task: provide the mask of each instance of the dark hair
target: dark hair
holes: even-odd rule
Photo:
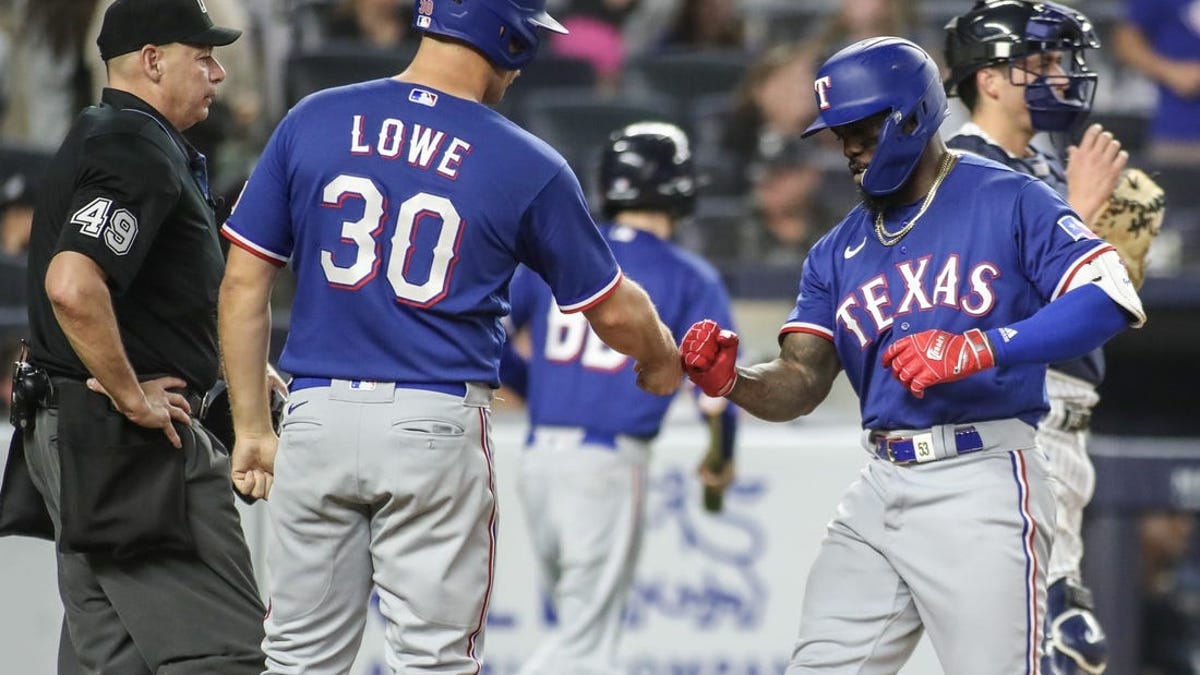
[[[957,94],[968,111],[973,112],[978,102],[979,93],[976,82],[976,73],[972,73],[969,77],[963,80],[957,87]]]

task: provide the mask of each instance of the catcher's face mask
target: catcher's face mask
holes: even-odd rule
[[[1009,68],[1010,83],[1024,85],[1026,105],[1034,128],[1040,131],[1066,131],[1078,124],[1090,113],[1096,89],[1097,74],[1087,69],[1083,48],[1074,48],[1067,50],[1052,50],[1035,53],[1026,58],[1012,61]]]
[[[1033,127],[1040,131],[1066,131],[1081,122],[1091,110],[1097,77],[1087,66],[1084,51],[1101,46],[1090,21],[1083,13],[1070,7],[1049,1],[1033,2],[1026,0],[979,0],[971,11],[947,23],[946,59],[952,71],[946,85],[949,95],[957,95],[958,86],[980,68],[1008,65],[1010,82],[1026,88],[1025,96]],[[1051,61],[1058,67],[1047,67]]]

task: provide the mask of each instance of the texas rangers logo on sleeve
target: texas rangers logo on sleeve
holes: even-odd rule
[[[1068,214],[1058,218],[1057,225],[1076,241],[1083,239],[1098,239],[1099,237],[1078,218],[1072,214]]]

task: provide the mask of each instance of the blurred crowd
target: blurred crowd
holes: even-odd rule
[[[971,0],[550,0],[547,7],[572,33],[550,39],[545,51],[522,75],[499,110],[559,148],[591,192],[601,143],[611,130],[648,117],[672,121],[689,130],[704,179],[696,216],[679,231],[681,242],[722,266],[786,267],[792,282],[809,248],[859,200],[839,148],[826,134],[801,141],[801,133],[817,115],[811,87],[816,66],[844,44],[875,35],[904,35],[940,56],[946,19],[970,7]],[[320,88],[399,72],[418,43],[411,26],[412,0],[203,0],[216,24],[243,28],[243,38],[219,54],[229,74],[208,119],[186,133],[207,157],[222,221],[276,123],[299,98]],[[1101,75],[1093,118],[1111,130],[1131,153],[1131,164],[1152,170],[1168,194],[1167,221],[1151,260],[1150,276],[1197,275],[1200,244],[1200,191],[1194,188],[1200,152],[1200,1],[1116,0],[1109,2],[1073,2],[1095,21],[1103,48],[1088,54],[1089,65]],[[16,350],[15,332],[24,323],[24,254],[41,171],[79,110],[97,100],[106,75],[94,41],[108,0],[7,0],[0,4],[0,350],[7,364]],[[1192,521],[1165,516],[1145,522],[1144,543],[1152,563],[1143,581],[1154,600],[1147,617],[1200,635],[1196,620],[1171,619],[1183,588],[1191,600],[1200,597],[1200,570],[1179,571],[1180,542],[1192,540]],[[967,118],[956,102],[943,131],[951,135]],[[1192,673],[1163,661],[1153,673]]]
[[[553,36],[543,57],[526,70],[500,110],[555,145],[573,165],[587,189],[594,190],[595,149],[607,131],[639,118],[654,117],[677,122],[691,132],[705,183],[697,215],[680,233],[681,242],[723,265],[793,265],[803,260],[808,248],[858,200],[839,151],[823,137],[800,142],[800,135],[816,113],[809,84],[816,66],[841,46],[865,37],[888,34],[908,37],[939,55],[946,18],[970,5],[970,0],[827,0],[800,3],[782,0],[551,0],[548,7],[571,31],[570,36]],[[216,22],[243,28],[247,36],[221,54],[229,75],[209,119],[189,132],[190,140],[209,157],[213,184],[227,210],[275,124],[300,97],[323,87],[396,73],[415,49],[411,0],[205,0]],[[1104,44],[1088,58],[1101,77],[1094,116],[1114,132],[1139,164],[1163,171],[1168,195],[1181,197],[1168,207],[1168,218],[1185,225],[1166,228],[1150,272],[1161,276],[1186,272],[1188,246],[1200,246],[1200,231],[1188,230],[1200,205],[1187,203],[1186,170],[1200,165],[1200,49],[1172,26],[1175,16],[1150,10],[1161,2],[1085,3]],[[94,43],[105,0],[9,0],[0,11],[0,209],[3,213],[0,255],[19,255],[42,155],[56,147],[77,110],[97,99],[105,74]],[[964,119],[957,109],[943,129],[951,134]]]

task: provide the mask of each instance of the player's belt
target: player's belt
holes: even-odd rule
[[[1061,431],[1072,432],[1085,431],[1090,427],[1091,409],[1085,406],[1071,402],[1067,402],[1057,405],[1052,402],[1050,412],[1045,419],[1046,424]]]
[[[888,436],[881,432],[877,435],[871,435],[875,453],[878,457],[899,464],[922,463],[944,458],[936,449],[932,432],[917,434],[910,436]],[[954,428],[954,455],[961,455],[983,450],[985,445],[979,431],[973,426],[962,426]]]
[[[391,382],[397,388],[417,389],[447,394],[460,397],[466,397],[467,387],[465,383],[408,382]],[[329,378],[304,377],[294,377],[289,383],[288,388],[290,392],[294,392],[309,388],[322,387],[331,387],[333,380]],[[349,380],[352,388],[374,383],[374,381],[360,380]]]
[[[575,446],[582,445],[599,447],[614,451],[619,448],[619,440],[623,438],[644,443],[650,441],[649,437],[622,434],[578,427],[544,426],[536,426],[530,428],[527,438],[527,446],[534,446],[540,438],[544,441],[555,442],[569,446]]]

